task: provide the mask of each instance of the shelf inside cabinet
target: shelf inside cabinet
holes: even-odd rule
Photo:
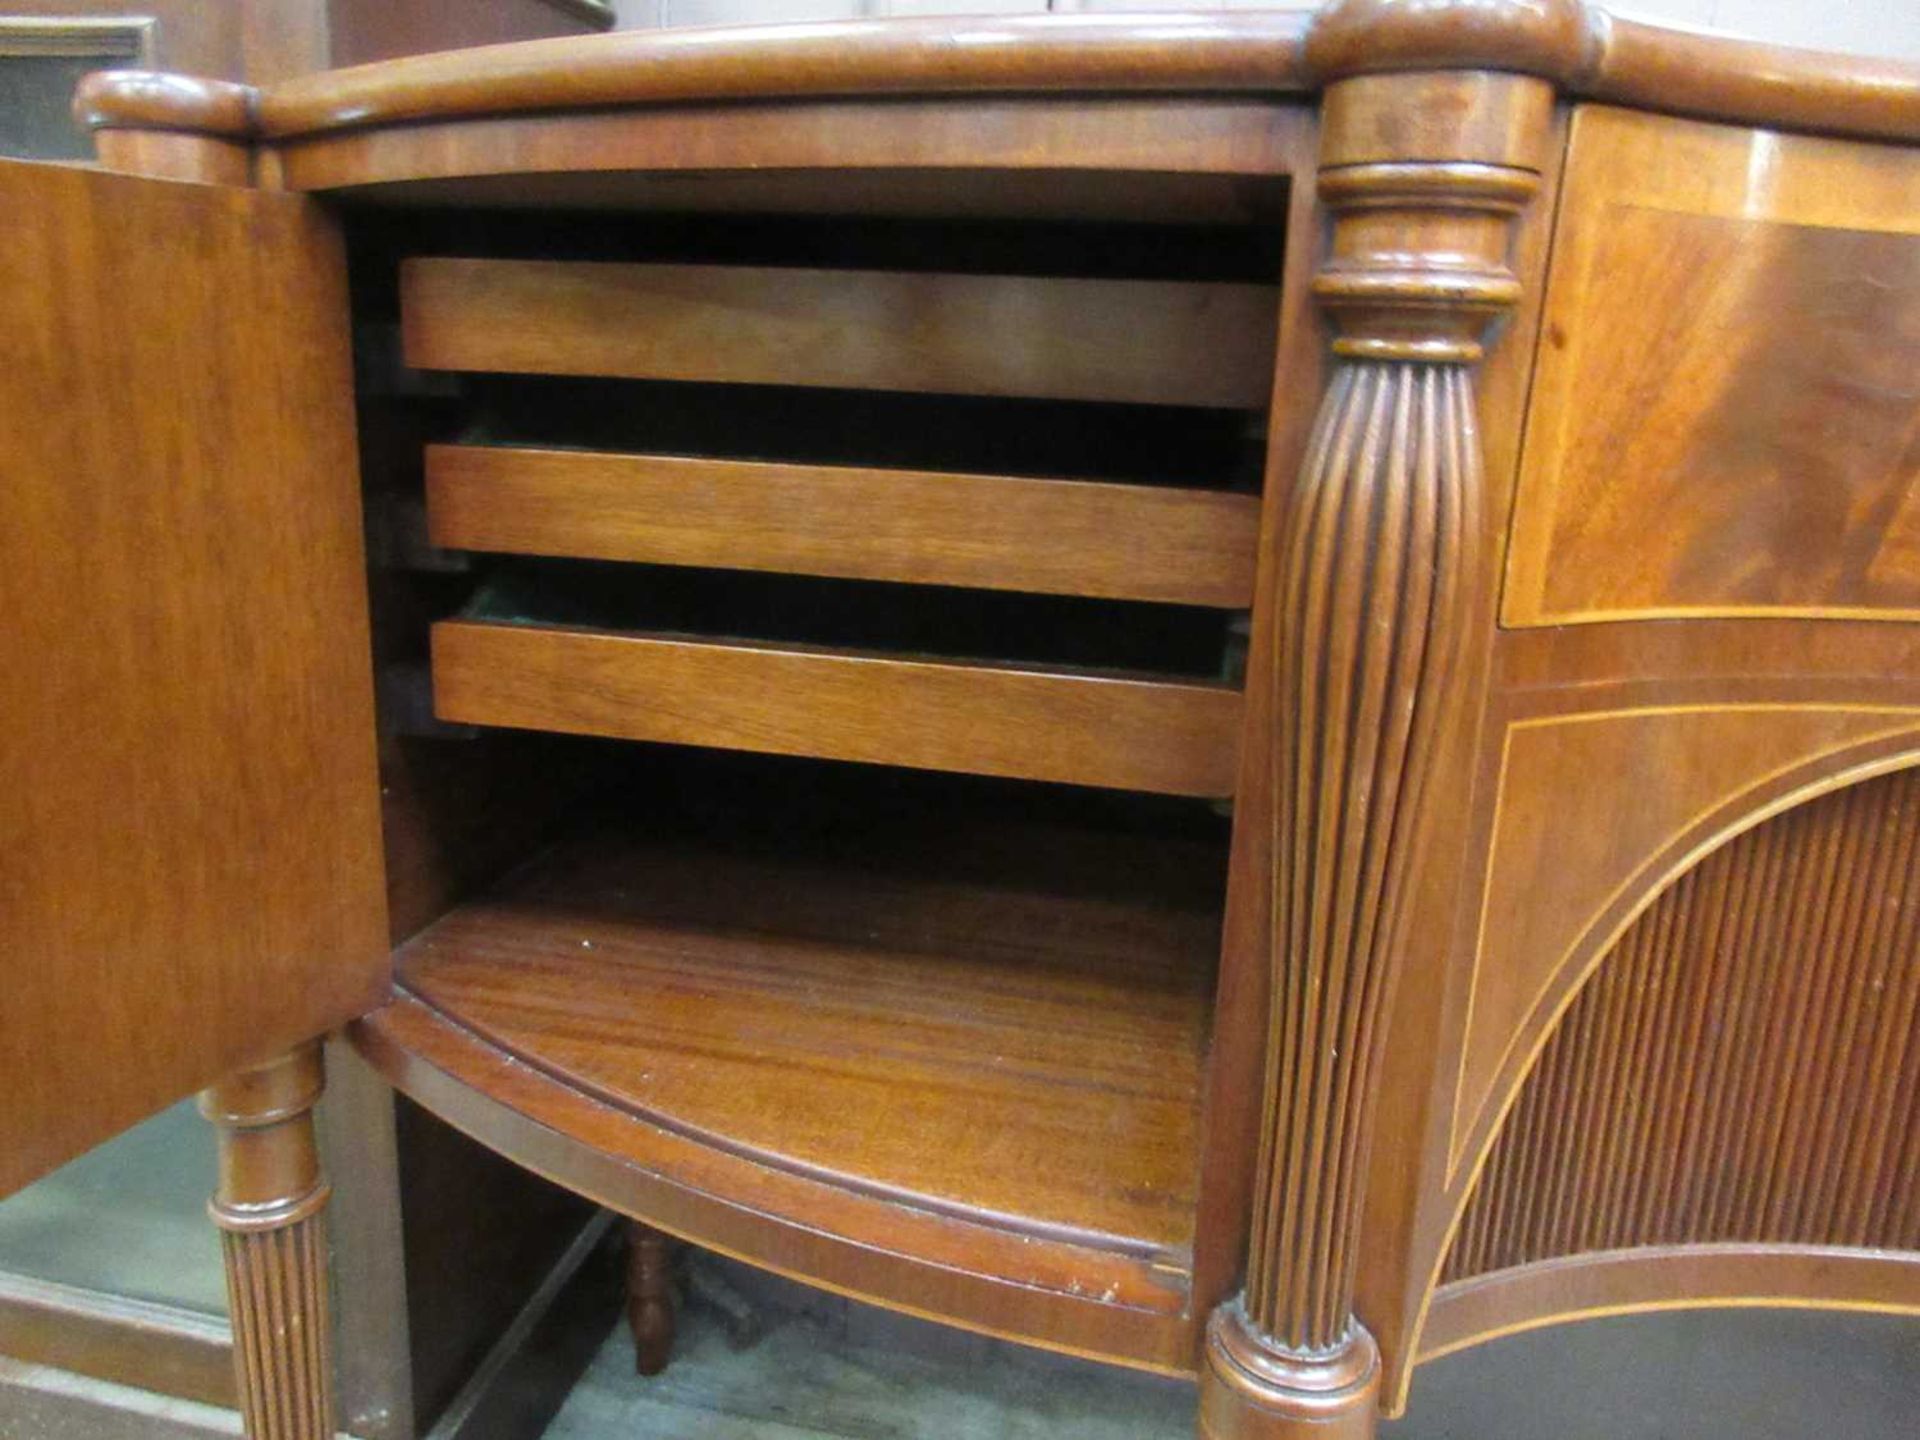
[[[1106,832],[1017,819],[929,825],[825,826],[798,837],[635,839],[606,829],[564,843],[415,937],[396,957],[402,990],[523,1068],[756,1174],[771,1170],[800,1182],[808,1203],[783,1217],[886,1248],[899,1217],[925,1216],[989,1242],[960,1245],[960,1266],[1135,1308],[1178,1310],[1193,1236],[1201,1065],[1209,1030],[1220,921],[1221,849],[1209,839]],[[754,1181],[755,1206],[778,1213],[781,1192]],[[817,1208],[823,1191],[851,1202]]]
[[[1232,793],[1242,694],[1218,675],[1227,623],[1220,611],[1132,604],[1119,613],[1089,600],[674,569],[545,561],[504,567],[458,618],[432,627],[434,711],[445,722],[861,762],[1210,798]],[[981,657],[983,641],[1014,653]]]

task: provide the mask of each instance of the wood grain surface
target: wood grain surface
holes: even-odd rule
[[[321,1167],[311,1110],[325,1087],[320,1043],[311,1040],[273,1062],[229,1074],[200,1095],[199,1111],[215,1128],[219,1143],[219,1179],[208,1212],[221,1231],[241,1415],[248,1440],[335,1440],[334,1347],[327,1214],[331,1190]]]
[[[600,1204],[710,1249],[849,1296],[960,1327],[1048,1348],[1169,1373],[1191,1373],[1192,1331],[1180,1272],[1102,1247],[1057,1242],[906,1205],[732,1154],[632,1115],[510,1054],[404,991],[353,1027],[355,1045],[398,1089],[511,1161]]]
[[[1266,958],[1264,1061],[1245,1288],[1213,1311],[1207,1327],[1198,1423],[1207,1440],[1362,1440],[1373,1433],[1383,1372],[1378,1344],[1354,1307],[1363,1260],[1374,1248],[1365,1221],[1376,1115],[1395,1100],[1382,1089],[1393,997],[1412,941],[1410,917],[1426,872],[1445,869],[1447,760],[1481,700],[1490,581],[1487,490],[1474,377],[1495,325],[1523,296],[1519,221],[1538,192],[1551,122],[1549,88],[1537,79],[1470,75],[1358,76],[1330,87],[1323,103],[1317,195],[1329,219],[1309,286],[1330,332],[1331,364],[1296,477],[1273,479],[1247,685],[1264,730],[1246,741],[1232,884],[1236,939]]]
[[[1813,799],[1733,839],[1676,880],[1621,937],[1565,1013],[1541,1054],[1467,1198],[1419,1339],[1422,1358],[1555,1321],[1682,1306],[1781,1305],[1920,1312],[1920,1079],[1915,1017],[1920,1014],[1920,770],[1905,769]]]
[[[1277,296],[1271,287],[1241,284],[684,265],[418,258],[401,266],[402,337],[407,364],[424,369],[605,376],[1260,408],[1268,400]]]
[[[1242,608],[1250,601],[1259,501],[1255,496],[1191,489],[883,469],[440,444],[427,452],[428,519],[434,544],[471,550],[771,571]]]
[[[1906,770],[1816,799],[1736,838],[1681,877],[1624,934],[1558,1023],[1487,1160],[1448,1257],[1442,1283],[1537,1261],[1637,1246],[1743,1242],[1920,1251],[1920,846],[1920,770]]]
[[[400,951],[397,976],[408,989],[511,1053],[619,1106],[735,1154],[967,1218],[1139,1253],[1175,1252],[1191,1240],[1198,1063],[1203,1044],[1218,920],[1203,903],[1166,908],[1125,893],[1123,876],[1151,877],[1154,864],[1109,847],[1114,876],[1082,874],[1069,894],[1047,893],[1062,864],[1011,838],[1037,865],[1002,889],[975,873],[945,876],[922,855],[884,856],[888,841],[953,857],[953,838],[892,836],[884,827],[864,842],[819,835],[820,859],[604,838],[567,845],[493,894],[462,906]]]
[[[423,56],[289,81],[266,89],[257,112],[258,131],[270,140],[368,126],[555,110],[711,100],[923,93],[1300,92],[1366,73],[1495,70],[1544,77],[1574,96],[1732,121],[1896,140],[1920,137],[1920,69],[1905,61],[1835,55],[1687,31],[1616,16],[1577,0],[1337,0],[1315,13],[1009,16],[676,30],[498,46],[459,56]]]
[[[1492,837],[1484,887],[1474,900],[1475,936],[1456,1101],[1452,1168],[1470,1165],[1562,1008],[1627,923],[1704,848],[1762,819],[1793,796],[1835,783],[1858,769],[1889,764],[1920,747],[1920,696],[1909,690],[1904,703],[1790,701],[1654,704],[1607,709],[1594,694],[1546,702],[1571,708],[1512,720],[1500,735],[1493,787]],[[1567,825],[1567,776],[1607,777],[1583,786],[1577,827]]]
[[[0,1029],[1,1194],[222,1074],[338,1024],[374,1004],[387,987],[378,803],[342,254],[330,223],[306,200],[11,163],[0,168],[6,356],[0,429],[9,477],[0,502],[0,663],[9,677],[0,706],[0,950],[8,960]]]
[[[0,1279],[0,1347],[8,1358],[93,1377],[117,1384],[234,1410],[237,1404],[231,1331],[224,1318],[122,1295],[10,1274]]]
[[[812,189],[840,213],[906,205],[911,213],[1063,213],[1075,195],[1106,205],[1149,209],[1148,217],[1177,223],[1207,216],[1180,203],[1196,189],[1216,212],[1250,181],[1282,175],[1290,141],[1312,116],[1308,104],[1229,95],[1049,97],[1016,96],[889,98],[880,117],[869,100],[703,102],[633,110],[556,111],[534,115],[448,120],[319,135],[258,150],[263,165],[292,190],[360,189],[370,197],[513,204],[514,193],[577,207],[630,202],[633,190],[671,190],[674,209],[688,206],[688,186],[735,193],[734,208],[775,209],[796,189]],[[895,188],[894,171],[920,171],[918,186]]]
[[[1907,61],[1834,55],[1646,24],[1573,0],[1337,0],[1315,13],[965,17],[681,29],[490,46],[458,54],[418,56],[285,81],[263,90],[246,115],[250,132],[277,142],[380,128],[395,136],[414,126],[535,117],[540,112],[749,100],[883,99],[905,95],[1302,93],[1357,76],[1380,73],[1495,71],[1539,77],[1569,96],[1730,122],[1894,141],[1920,139],[1920,68]],[[130,79],[124,99],[110,81],[89,97],[93,124],[139,124],[152,107],[150,76]],[[224,123],[223,112],[197,104],[162,109],[173,123]]]
[[[1442,1286],[1435,1293],[1421,1335],[1421,1362],[1545,1325],[1661,1310],[1746,1307],[1813,1308],[1920,1315],[1920,1255],[1910,1252],[1727,1242],[1713,1245],[1640,1246],[1503,1269]]]
[[[1151,24],[1120,15],[996,16],[985,24],[951,19],[842,21],[825,25],[682,28],[492,48],[460,55],[425,56],[287,82],[263,94],[258,116],[263,137],[278,139],[347,127],[562,109],[727,99],[954,93],[1010,94],[1046,90],[1180,92],[1284,89],[1298,65],[1299,39],[1307,17],[1299,12],[1244,16],[1195,14],[1155,17]]]
[[[896,657],[880,654],[536,626],[446,620],[432,630],[436,714],[449,721],[867,762],[1211,797],[1232,792],[1241,693],[1223,685]]]
[[[1920,617],[1920,154],[1588,108],[1574,122],[1568,202],[1561,213],[1502,612],[1510,626],[1714,614]]]

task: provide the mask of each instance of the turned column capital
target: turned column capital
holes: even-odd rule
[[[1481,359],[1488,330],[1517,303],[1522,289],[1510,259],[1517,219],[1537,195],[1554,94],[1548,82],[1524,76],[1478,72],[1417,72],[1353,77],[1330,85],[1324,99],[1318,193],[1332,219],[1328,253],[1313,281],[1313,292],[1335,327],[1334,353],[1356,359],[1468,363]]]
[[[324,1069],[318,1042],[302,1046],[269,1064],[232,1074],[199,1095],[199,1111],[220,1133],[218,1185],[209,1207],[215,1223],[228,1232],[271,1229],[289,1225],[323,1209],[329,1194],[312,1137],[311,1113],[324,1091]]]
[[[325,1206],[329,1196],[315,1140],[313,1111],[325,1088],[320,1045],[313,1041],[267,1063],[228,1076],[199,1096],[200,1113],[215,1127],[219,1142],[219,1179],[208,1210],[222,1232],[240,1406],[248,1440],[331,1440],[335,1433]]]

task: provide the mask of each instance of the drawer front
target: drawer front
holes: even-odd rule
[[[1576,118],[1516,505],[1502,617],[1509,627],[1700,614],[1920,619],[1920,156],[1908,151],[1588,108]]]

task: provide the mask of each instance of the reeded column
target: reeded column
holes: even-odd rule
[[[251,1440],[331,1440],[334,1433],[325,1209],[330,1189],[322,1175],[311,1114],[325,1087],[320,1048],[311,1043],[263,1067],[238,1073],[202,1093],[198,1106],[219,1134],[219,1181],[209,1210],[223,1236],[238,1385],[246,1431]]]
[[[1550,120],[1551,86],[1527,77],[1465,72],[1371,75],[1337,81],[1325,90],[1318,191],[1332,222],[1330,250],[1312,286],[1335,331],[1334,360],[1303,467],[1284,505],[1267,654],[1256,657],[1249,683],[1270,685],[1275,733],[1263,739],[1265,807],[1272,818],[1271,989],[1262,1131],[1244,1291],[1211,1317],[1202,1386],[1201,1435],[1222,1440],[1357,1440],[1374,1432],[1379,1363],[1375,1344],[1352,1311],[1379,1060],[1435,764],[1460,713],[1469,625],[1492,568],[1472,375],[1490,328],[1520,295],[1509,261],[1514,221],[1539,189],[1536,153]]]

